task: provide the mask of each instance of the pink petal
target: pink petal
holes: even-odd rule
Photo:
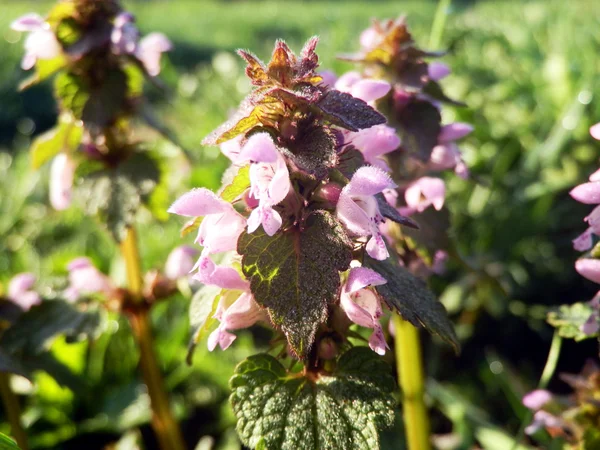
[[[196,188],[184,194],[171,205],[167,212],[188,217],[195,217],[213,214],[222,213],[232,209],[231,205],[206,188]]]
[[[355,71],[351,71],[346,73],[339,77],[335,84],[335,89],[344,92],[349,93],[353,85],[362,79],[361,74]]]
[[[173,280],[188,276],[194,265],[195,258],[199,252],[198,250],[189,246],[183,245],[175,248],[169,255],[165,264],[165,275],[169,278]]]
[[[161,54],[172,49],[172,44],[164,34],[160,33],[152,33],[140,40],[136,54],[137,58],[141,61],[150,76],[157,76],[160,72],[160,62]]]
[[[352,195],[371,196],[381,192],[386,189],[397,187],[387,172],[372,166],[363,166],[356,171],[348,184],[344,187],[343,191],[347,195]]]
[[[291,187],[288,168],[283,158],[279,154],[277,163],[275,167],[275,173],[268,186],[269,204],[274,205],[278,204],[284,200],[287,196]]]
[[[264,163],[276,163],[279,153],[271,137],[268,133],[256,133],[251,136],[241,150],[239,157],[239,161],[248,161]]]
[[[366,160],[371,163],[373,158],[388,153],[397,149],[400,145],[401,141],[394,128],[381,124],[353,133],[349,133],[347,142],[351,143],[355,147],[362,152]]]
[[[279,213],[273,209],[269,206],[265,206],[257,208],[260,209],[261,221],[264,230],[267,235],[272,236],[279,230],[282,224],[282,219]]]
[[[366,250],[368,255],[373,258],[381,261],[386,259],[389,257],[389,253],[383,237],[378,233],[372,235],[371,239],[367,242]]]
[[[589,336],[594,335],[600,331],[600,324],[598,314],[595,310],[590,316],[585,323],[580,326],[580,331],[585,334]]]
[[[597,283],[600,283],[600,260],[596,259],[587,258],[583,258],[575,261],[575,268],[578,273],[584,277],[588,279]]]
[[[360,306],[351,298],[349,294],[343,293],[340,297],[340,305],[350,320],[358,325],[369,328],[373,328],[375,325],[372,315],[364,308]]]
[[[69,272],[85,268],[94,267],[94,266],[90,259],[86,257],[81,257],[71,260],[67,266],[67,268]]]
[[[27,37],[24,44],[25,49],[27,54],[31,54],[38,59],[43,59],[45,60],[52,59],[60,55],[62,48],[58,42],[53,32],[46,29],[38,29],[31,32]]]
[[[325,70],[324,71],[320,71],[319,74],[322,78],[322,80],[320,84],[326,86],[333,87],[337,79],[336,75],[333,71]]]
[[[69,276],[70,287],[74,288],[79,294],[106,293],[110,292],[112,289],[112,283],[108,277],[102,273],[94,266],[81,268],[70,271]]]
[[[11,298],[12,302],[20,307],[24,311],[28,311],[32,306],[40,304],[42,300],[40,296],[37,292],[32,291],[28,291],[22,293],[18,296],[14,298]]]
[[[600,235],[600,205],[597,205],[588,216],[586,216],[584,220],[588,223],[594,234],[599,235]]]
[[[218,344],[222,350],[225,350],[235,341],[236,337],[235,335],[226,331],[223,327],[220,326],[210,334],[208,339],[207,344],[209,351],[213,351]]]
[[[43,27],[45,23],[44,19],[39,15],[35,13],[28,13],[16,19],[10,24],[10,29],[21,32],[33,31],[39,29]]]
[[[74,175],[76,167],[74,161],[64,152],[58,154],[53,160],[50,172],[50,183],[49,192],[50,202],[54,209],[59,211],[66,209],[70,206],[72,199],[72,188],[74,179]]]
[[[433,205],[436,210],[440,210],[443,206],[445,198],[445,185],[442,179],[430,177],[422,177],[411,184],[405,191],[405,200],[408,206],[415,209],[420,212],[424,211],[429,205]]]
[[[366,49],[370,49],[378,45],[381,40],[381,36],[372,26],[362,32],[360,36],[360,45]]]
[[[352,233],[357,235],[366,236],[371,235],[371,222],[370,218],[364,210],[352,200],[353,199],[342,190],[336,206],[336,215],[347,229]]]
[[[21,273],[14,276],[10,281],[8,287],[8,297],[12,299],[16,299],[17,298],[26,292],[32,289],[36,281],[36,276],[32,273]]]
[[[600,123],[598,123],[590,127],[589,131],[591,136],[595,139],[598,140],[600,140]]]
[[[578,251],[587,251],[592,247],[593,243],[592,236],[592,232],[591,228],[586,229],[582,234],[572,241],[574,249]]]
[[[539,410],[546,404],[552,400],[552,395],[549,391],[541,389],[537,389],[525,395],[522,400],[523,405],[530,409],[535,411]]]
[[[382,328],[379,324],[374,330],[370,337],[369,342],[369,347],[376,353],[381,356],[385,355],[386,349],[389,348],[385,340]]]
[[[376,286],[388,283],[385,278],[375,271],[365,267],[355,267],[350,270],[344,287],[344,291],[350,294],[369,286]]]
[[[252,295],[248,292],[244,292],[240,296],[226,311],[222,319],[222,325],[229,330],[235,330],[249,327],[253,325],[258,321],[263,318],[263,312],[253,299]]]
[[[450,68],[444,63],[436,61],[428,63],[428,75],[430,79],[434,81],[438,81],[448,76],[451,72]]]
[[[452,142],[460,139],[471,133],[474,129],[474,127],[467,123],[462,123],[458,122],[443,126],[439,135],[438,136],[438,142],[441,144]]]
[[[217,266],[209,257],[205,256],[200,258],[198,266],[198,273],[193,278],[204,284],[211,285],[227,289],[235,289],[244,290],[248,289],[249,285],[248,281],[242,279],[242,278],[238,271],[231,267]]]
[[[584,183],[577,186],[570,191],[570,195],[576,200],[582,203],[587,204],[600,204],[600,182],[587,182],[589,183]]]
[[[200,226],[196,242],[208,249],[209,253],[215,253],[236,250],[238,240],[246,225],[246,220],[229,205],[225,203],[229,208],[225,213],[219,214],[212,214],[205,217]]]
[[[240,136],[222,143],[219,147],[223,154],[233,162],[237,164],[240,158],[240,154],[242,149],[241,144],[242,138],[243,140],[243,135]]]
[[[589,180],[590,181],[600,181],[600,169],[599,169],[594,172],[594,173],[590,175]],[[598,125],[600,125],[599,123]]]
[[[391,88],[391,85],[387,82],[382,80],[362,79],[353,84],[350,91],[351,95],[366,102],[374,101],[387,95]]]
[[[458,148],[453,142],[449,144],[441,144],[434,147],[430,157],[430,168],[434,170],[442,170],[454,168],[460,159],[460,154]]]

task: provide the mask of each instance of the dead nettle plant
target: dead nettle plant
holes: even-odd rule
[[[252,448],[307,448],[379,449],[379,431],[394,424],[396,386],[389,367],[379,358],[389,349],[383,325],[387,310],[401,315],[408,327],[423,326],[458,348],[458,342],[443,306],[413,272],[434,269],[438,246],[430,259],[400,238],[401,233],[418,240],[419,226],[410,216],[430,208],[440,209],[444,200],[443,181],[426,177],[429,170],[460,166],[459,172],[467,173],[453,142],[470,129],[461,123],[444,128],[440,123],[439,103],[424,86],[439,86],[424,58],[435,55],[416,49],[402,21],[374,25],[374,34],[360,60],[382,71],[372,75],[349,74],[334,83],[331,76],[318,74],[317,37],[309,40],[298,56],[282,41],[277,41],[270,62],[266,65],[246,49],[237,52],[247,62],[246,73],[254,87],[232,118],[204,139],[204,145],[217,145],[232,162],[218,194],[204,188],[194,189],[175,201],[169,212],[190,218],[183,228],[184,234],[197,230],[196,243],[203,247],[193,277],[205,285],[192,299],[190,316],[193,332],[190,352],[206,336],[209,350],[226,349],[237,339],[233,331],[259,323],[275,331],[269,352],[249,357],[238,366],[231,382],[231,403],[238,420],[237,429],[243,443]],[[444,167],[428,165],[434,151],[453,154],[453,164],[444,156]],[[404,67],[416,71],[407,87],[399,82]],[[417,368],[405,367],[408,371],[421,369],[418,352],[412,351]],[[372,60],[370,54],[386,55],[384,60]],[[417,340],[404,342],[403,346],[418,347]],[[410,133],[399,137],[396,129]]]
[[[137,211],[143,206],[165,215],[154,195],[164,189],[165,173],[161,155],[150,150],[148,145],[134,135],[134,119],[142,119],[164,132],[165,128],[154,122],[148,111],[143,89],[147,80],[159,86],[160,56],[172,46],[162,33],[153,33],[141,38],[133,14],[123,10],[118,1],[64,0],[58,2],[45,17],[34,14],[28,14],[12,22],[12,29],[28,33],[21,68],[34,71],[33,75],[22,84],[22,89],[53,76],[54,93],[59,105],[59,118],[56,127],[34,140],[31,149],[32,164],[36,168],[51,160],[50,187],[50,200],[55,209],[64,210],[75,199],[88,214],[98,216],[119,245],[127,268],[128,289],[106,289],[97,270],[86,260],[76,260],[69,267],[70,276],[75,277],[86,293],[104,294],[106,305],[127,314],[140,351],[140,368],[150,396],[153,412],[153,427],[162,449],[184,449],[184,443],[178,426],[172,415],[153,347],[149,318],[150,306],[156,301],[170,296],[176,289],[172,280],[160,273],[147,274],[144,281],[137,245],[134,224]],[[71,291],[71,300],[78,297]]]

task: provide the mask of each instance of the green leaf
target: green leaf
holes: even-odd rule
[[[330,450],[379,450],[379,431],[393,425],[395,402],[392,395],[395,385],[388,366],[366,347],[355,347],[341,356],[334,372],[330,375],[317,375],[306,377],[295,374],[288,374],[283,366],[272,356],[265,354],[254,355],[239,364],[231,381],[232,392],[230,400],[238,420],[237,430],[243,443],[250,448],[293,450]]]
[[[61,300],[47,300],[23,313],[11,327],[5,331],[0,340],[0,346],[4,351],[12,356],[17,355],[34,355],[43,351],[47,348],[51,340],[60,334],[64,334],[71,338],[79,338],[83,336],[94,336],[97,332],[100,322],[100,315],[96,312],[82,312],[74,306]]]
[[[35,73],[21,82],[18,88],[20,90],[26,89],[48,78],[61,69],[65,67],[68,61],[66,57],[62,54],[52,59],[37,59],[35,66]]]
[[[10,438],[4,434],[0,432],[0,450],[21,450],[19,446]]]
[[[589,303],[575,303],[570,305],[561,305],[557,310],[549,312],[547,318],[548,323],[558,329],[558,332],[561,337],[573,339],[579,341],[592,337],[594,335],[588,335],[582,332],[580,328],[589,318],[593,311]]]
[[[127,93],[128,97],[133,98],[141,97],[143,95],[143,91],[144,83],[145,79],[143,70],[136,64],[129,63],[124,66],[123,70],[126,76],[127,80]]]
[[[82,111],[81,118],[87,126],[91,126],[99,128],[103,128],[115,122],[117,118],[125,107],[128,85],[128,80],[126,75],[120,70],[113,70],[107,73],[101,85],[90,89],[90,95]]]
[[[402,140],[402,147],[414,156],[424,161],[429,160],[432,150],[437,144],[439,134],[441,130],[441,116],[439,111],[434,105],[427,101],[419,100],[414,100],[396,112],[396,119],[399,126],[399,133]]]
[[[349,94],[334,90],[330,90],[315,105],[320,112],[324,114],[325,119],[329,121],[333,124],[355,132],[361,129],[369,128],[375,125],[386,123],[386,118],[377,111],[371,107],[365,102]]]
[[[75,118],[81,119],[82,113],[90,95],[88,88],[81,78],[70,72],[63,72],[58,74],[54,81],[55,87],[55,94],[59,101],[62,108],[72,113]]]
[[[31,146],[31,161],[34,169],[38,169],[57,154],[62,151],[75,151],[78,147],[81,141],[83,129],[68,115],[63,115],[59,120],[58,126],[36,137]]]
[[[339,272],[347,269],[352,258],[352,244],[339,222],[332,215],[325,211],[316,211],[308,217],[303,229],[294,228],[269,236],[261,228],[251,234],[244,232],[238,240],[238,253],[243,256],[242,269],[245,276],[250,280],[252,292],[256,301],[262,306],[267,308],[273,323],[281,328],[286,335],[292,349],[301,357],[306,356],[313,342],[318,325],[326,320],[328,305],[336,300],[340,282]]]
[[[193,353],[197,344],[202,340],[215,321],[213,317],[216,311],[219,300],[223,292],[221,288],[205,285],[194,294],[191,300],[189,312],[190,324],[192,331],[192,337],[189,344],[186,360],[188,364],[192,363]]]
[[[230,183],[225,186],[220,195],[223,200],[230,203],[232,202],[242,195],[250,186],[250,180],[249,173],[250,165],[245,165],[247,166],[240,167]]]
[[[137,152],[128,159],[120,164],[116,169],[103,169],[87,174],[76,190],[76,195],[83,206],[87,214],[94,215],[100,215],[106,223],[113,237],[119,242],[125,237],[127,227],[134,222],[135,215],[142,204],[148,200],[160,177],[160,172],[155,161],[145,153]]]
[[[415,326],[422,325],[431,333],[437,334],[444,340],[453,346],[456,352],[460,352],[460,346],[452,324],[447,315],[445,308],[427,288],[424,282],[413,275],[405,268],[393,260],[395,252],[391,251],[392,256],[383,261],[375,260],[366,255],[362,264],[376,271],[386,279],[388,283],[375,287],[378,293],[392,310],[398,311],[403,318]]]

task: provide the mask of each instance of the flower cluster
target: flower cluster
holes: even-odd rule
[[[53,157],[50,180],[50,202],[56,210],[66,209],[71,203],[76,166],[83,160],[98,161],[108,167],[115,167],[135,150],[135,145],[128,142],[127,121],[142,104],[142,84],[145,76],[153,78],[159,74],[161,54],[171,49],[171,42],[162,33],[153,33],[141,38],[132,14],[122,10],[117,1],[66,0],[58,2],[45,18],[33,13],[27,14],[12,22],[11,29],[28,33],[21,67],[25,70],[35,69],[35,74],[23,83],[24,88],[55,74],[55,92],[61,108],[59,122],[56,128],[38,138],[31,148],[35,154],[37,147],[44,147],[45,151],[33,155],[34,166],[38,166]]]
[[[592,281],[600,284],[600,261],[597,257],[597,246],[593,250],[594,236],[600,236],[600,170],[596,170],[589,178],[590,181],[577,186],[571,190],[570,195],[579,202],[586,204],[595,205],[595,207],[592,211],[584,220],[588,223],[588,228],[578,237],[573,242],[574,248],[579,251],[587,251],[592,249],[591,255],[581,258],[575,263],[575,268],[579,274]],[[585,335],[592,336],[597,334],[600,329],[600,290],[589,303],[592,309],[592,312],[586,321],[580,325],[580,331]],[[600,140],[600,123],[590,127],[590,134],[595,140]]]
[[[556,395],[544,389],[534,390],[523,397],[523,404],[534,413],[532,421],[525,430],[527,434],[533,434],[544,428],[555,440],[561,438],[570,444],[569,448],[594,448],[593,442],[593,436],[587,432],[591,429],[596,429],[600,415],[600,409],[597,398],[600,392],[600,369],[595,362],[589,360],[579,374],[568,374],[564,373],[559,375],[562,381],[569,385],[574,392],[570,395]]]

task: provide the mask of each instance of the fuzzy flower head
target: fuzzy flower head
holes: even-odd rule
[[[49,60],[57,57],[62,53],[62,48],[55,36],[48,23],[40,16],[34,13],[29,13],[17,19],[11,23],[11,29],[17,31],[29,33],[25,41],[25,54],[21,62],[22,69],[27,70],[33,68],[38,60]]]
[[[109,298],[115,288],[110,278],[98,270],[93,264],[89,258],[85,257],[81,257],[73,260],[68,264],[69,280],[69,285],[64,294],[66,301],[74,302],[80,298],[93,294],[101,294]]]

